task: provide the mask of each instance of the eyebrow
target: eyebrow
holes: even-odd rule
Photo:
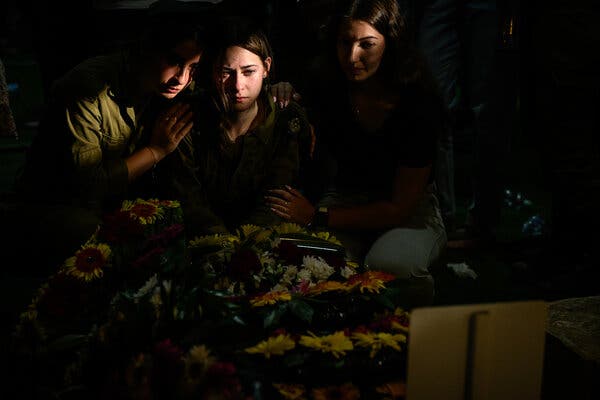
[[[374,36],[366,36],[364,37],[359,38],[356,40],[360,41],[369,39],[373,39],[378,40],[378,37]]]
[[[375,36],[369,35],[371,36],[366,36],[358,38],[357,38],[352,35],[345,35],[345,39],[351,39],[354,41],[372,40],[379,40],[379,38]],[[344,38],[344,35],[340,36],[340,37]]]
[[[242,70],[246,70],[257,67],[257,65],[255,64],[250,64],[252,65],[246,65],[239,68]],[[235,68],[228,67],[223,65],[222,70],[229,72],[230,71],[234,71],[237,69]]]

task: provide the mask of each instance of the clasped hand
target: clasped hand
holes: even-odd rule
[[[301,95],[297,92],[295,90],[291,83],[283,81],[285,82],[279,82],[271,85],[270,91],[274,102],[278,105],[280,109],[286,108],[291,100],[297,101],[301,101]]]
[[[305,196],[297,190],[287,185],[282,189],[275,189],[269,190],[269,195],[265,196],[266,203],[275,214],[286,220],[303,225],[309,224],[313,219],[315,212],[315,208]]]
[[[175,150],[183,138],[190,133],[193,126],[193,114],[190,109],[190,105],[186,103],[177,103],[160,114],[154,126],[149,145],[157,152],[157,156],[161,159]]]

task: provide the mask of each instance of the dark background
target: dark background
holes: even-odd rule
[[[498,2],[500,30],[496,46],[496,74],[494,95],[500,108],[498,125],[509,146],[502,177],[505,188],[520,193],[532,203],[526,207],[504,206],[495,245],[474,249],[448,249],[441,262],[433,271],[436,282],[436,305],[540,299],[549,301],[600,294],[599,240],[600,170],[600,7],[594,0],[548,1],[503,0]],[[117,8],[125,3],[143,7],[144,1],[70,1],[4,0],[0,6],[0,54],[10,86],[10,104],[17,123],[18,137],[0,137],[0,187],[2,212],[8,212],[4,204],[11,199],[13,181],[35,132],[50,81],[86,57],[114,49],[137,37],[145,8]],[[253,14],[262,19],[271,38],[275,53],[274,81],[286,80],[301,88],[303,72],[310,62],[309,56],[316,49],[315,34],[317,27],[326,20],[329,1],[224,0],[219,6],[231,14]],[[44,278],[36,272],[36,267],[3,262],[0,251],[3,334],[9,333],[18,315],[30,301],[33,291]],[[474,154],[469,131],[456,136],[456,178],[459,215],[465,216],[470,194],[470,163]],[[547,358],[561,363],[560,377],[546,393],[564,394],[566,398],[592,398],[589,391],[580,397],[573,397],[567,383],[580,382],[581,360],[555,342],[553,356]],[[166,6],[175,12],[195,13],[201,21],[210,19],[216,9],[210,3],[166,1]],[[477,279],[461,278],[453,273],[448,264],[466,262],[478,275]],[[541,218],[544,227],[536,234],[523,232],[523,226],[534,214]],[[32,252],[36,241],[45,239],[31,237]],[[513,20],[512,34],[506,27]],[[3,238],[11,234],[2,229]]]

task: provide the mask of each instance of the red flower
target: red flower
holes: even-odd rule
[[[114,242],[132,241],[143,236],[144,228],[140,222],[127,211],[116,211],[115,213],[107,215],[105,217],[99,233],[100,238],[108,242]]]
[[[178,237],[184,230],[184,226],[181,224],[174,224],[164,229],[162,232],[157,234],[150,237],[148,242],[159,244],[164,246],[168,246],[169,242]]]
[[[148,252],[139,257],[134,261],[132,262],[132,266],[134,269],[143,268],[150,268],[157,258],[164,253],[167,249],[160,247],[152,249]]]
[[[204,398],[212,398],[210,394],[219,394],[217,398],[229,400],[242,398],[242,387],[237,375],[237,371],[234,364],[227,362],[215,362],[208,368],[206,376],[206,382],[208,382],[208,387],[205,389]]]
[[[152,381],[155,388],[159,394],[163,394],[173,393],[178,382],[184,367],[183,354],[181,349],[172,343],[170,339],[165,339],[155,345],[153,354],[154,358],[152,377]],[[167,397],[158,397],[162,399]]]
[[[251,277],[252,273],[260,271],[261,267],[260,261],[258,255],[250,249],[242,248],[232,255],[230,260],[228,273],[234,281],[246,281]]]

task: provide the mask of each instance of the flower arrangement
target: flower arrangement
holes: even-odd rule
[[[244,224],[233,234],[220,234],[186,239],[181,210],[176,201],[138,199],[124,202],[119,210],[105,217],[97,232],[43,284],[21,319],[15,333],[15,348],[25,359],[47,364],[54,373],[44,376],[43,383],[57,393],[101,394],[101,398],[289,399],[390,399],[403,397],[409,315],[401,306],[401,289],[392,275],[364,268],[345,259],[341,243],[327,232],[310,232],[295,224],[285,223],[268,229]]]

